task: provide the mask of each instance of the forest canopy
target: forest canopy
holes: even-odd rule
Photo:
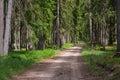
[[[53,48],[58,49],[62,47],[65,43],[73,43],[77,44],[80,40],[87,42],[91,45],[91,48],[94,48],[95,45],[100,45],[104,48],[102,49],[105,50],[105,46],[112,44],[117,42],[117,51],[119,52],[119,31],[119,20],[119,6],[115,2],[115,0],[45,0],[18,0],[20,1],[12,0],[1,0],[0,5],[0,12],[1,10],[0,19],[0,33],[1,31],[0,38],[0,53],[3,54],[8,54],[8,52],[13,51],[15,50],[20,51],[23,49],[29,50],[33,50],[37,49],[42,50],[48,48]],[[119,2],[119,0],[117,0],[119,4]]]

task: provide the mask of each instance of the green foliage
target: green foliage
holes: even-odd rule
[[[54,12],[56,8],[55,5],[55,1],[53,0],[44,0],[46,1],[40,0],[33,0],[35,1],[29,0],[31,1],[26,1],[27,5],[28,3],[26,13],[25,15],[28,25],[30,25],[30,29],[32,30],[34,34],[33,33],[33,38],[31,35],[30,41],[34,41],[33,42],[35,45],[39,40],[40,36],[43,36],[43,34],[45,38],[44,39],[45,42],[50,41],[51,41],[51,35],[52,35],[51,33],[53,25],[53,21],[55,18]],[[36,40],[33,40],[34,39]]]
[[[98,51],[97,49],[96,51],[91,51],[91,50],[83,50],[82,55],[84,57],[87,64],[87,63],[91,71],[96,75],[101,75],[103,71],[104,72],[102,69],[100,69],[98,66],[97,63],[101,62],[100,63],[103,63],[106,62],[106,56],[111,55],[111,53],[113,53],[112,51]],[[111,60],[109,59],[109,60]],[[108,58],[107,58],[108,59]],[[108,61],[108,60],[107,61]]]
[[[0,56],[0,80],[8,80],[8,78],[17,73],[21,73],[24,69],[30,66],[40,60],[47,58],[53,57],[57,52],[55,50],[49,49],[45,49],[47,50],[39,51],[40,50],[32,51],[23,51],[19,52],[19,51],[10,52],[8,56]]]
[[[113,45],[112,47],[110,46],[109,45],[105,51],[96,50],[92,50],[89,48],[84,49],[82,52],[82,56],[84,57],[87,64],[89,68],[93,73],[93,74],[98,76],[103,75],[101,76],[105,75],[107,75],[103,77],[105,77],[105,80],[119,80],[119,78],[120,74],[119,76],[120,70],[120,58],[116,58],[114,57],[115,51],[115,49]]]
[[[74,45],[71,43],[65,43],[62,47],[62,49],[66,49],[72,47]]]
[[[63,30],[63,34],[70,34],[70,38],[73,40],[69,41],[75,43],[79,38],[78,39],[79,35],[78,36],[79,32],[79,27],[76,26],[76,22],[79,21],[77,19],[77,15],[76,14],[78,13],[74,13],[78,11],[75,10],[76,6],[76,0],[67,0],[63,2],[62,5],[62,11],[61,9],[62,15],[62,24],[63,26],[62,27],[64,31]]]
[[[55,30],[53,26],[56,26],[57,8],[57,1],[53,0],[44,0],[46,1],[40,0],[19,0],[23,2],[23,3],[21,6],[23,10],[23,12],[22,16],[24,16],[26,23],[25,27],[26,25],[30,30],[31,28],[31,33],[34,33],[31,35],[32,34],[27,35],[29,36],[29,40],[26,41],[30,42],[31,40],[31,43],[36,44],[36,46],[38,46],[37,44],[40,40],[42,35],[43,36],[44,36],[43,42],[45,42],[45,45],[48,45],[53,43],[52,38],[53,38],[52,31]],[[77,42],[77,41],[82,40],[89,42],[90,40],[90,36],[89,19],[89,0],[63,0],[60,4],[60,30],[61,35],[64,37],[66,42],[78,43]],[[92,16],[93,24],[95,35],[94,35],[96,40],[96,35],[97,37],[100,33],[101,35],[103,25],[106,24],[106,25],[108,28],[108,29],[112,30],[114,34],[111,36],[115,36],[115,28],[113,27],[115,24],[115,9],[114,5],[115,5],[113,0],[92,0],[92,5],[91,3],[92,9]],[[99,32],[99,33],[97,36],[97,32]],[[69,35],[69,40],[67,39],[68,37]],[[97,40],[96,41],[96,42],[100,43]],[[97,39],[99,40],[101,40],[102,39]],[[101,38],[100,35],[99,38]],[[17,13],[19,13],[18,11]]]

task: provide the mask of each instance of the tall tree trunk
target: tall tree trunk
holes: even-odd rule
[[[58,17],[54,20],[56,20],[56,23],[54,23],[53,30],[53,44],[56,45],[57,48],[60,48],[62,46],[61,33],[61,29],[60,16],[60,6],[61,0],[57,0],[56,4],[57,3],[56,7],[57,5],[57,11],[56,9],[57,14],[54,14]]]
[[[89,20],[90,32],[90,36],[91,46],[92,50],[94,46],[93,41],[93,26],[92,22],[93,24],[92,19],[92,7],[91,0],[89,0]]]
[[[45,49],[45,35],[43,30],[41,30],[39,36],[38,49],[43,50]]]
[[[4,53],[3,52],[3,39],[4,27],[4,2],[3,1],[5,0],[0,0],[0,54]]]
[[[18,34],[17,35],[18,39],[17,46],[19,52],[21,49],[21,43],[20,45],[21,41],[21,19],[20,12],[18,12],[18,25],[17,23],[18,29],[18,33],[17,31]]]
[[[62,40],[63,35],[61,31],[62,27],[63,27],[62,22],[62,0],[59,0],[59,7],[60,5],[59,14],[59,20],[60,24],[59,28],[60,26],[59,30],[60,34],[59,39],[60,39],[60,43],[59,47],[62,47],[63,43],[63,38]]]
[[[112,45],[113,43],[113,36],[112,27],[110,25],[109,32],[109,44]]]
[[[117,17],[117,53],[119,53],[120,55],[120,0],[116,0],[116,9],[117,13],[116,11]]]
[[[103,47],[103,50],[105,50],[106,42],[106,25],[104,23],[103,28],[103,38],[101,39],[103,39],[102,43]]]
[[[10,36],[11,26],[11,22],[12,10],[12,6],[13,0],[8,0],[8,9],[6,17],[6,22],[5,31],[4,44],[4,54],[7,55],[9,50],[9,42]]]
[[[26,34],[26,40],[27,38],[26,45],[26,51],[29,50],[28,38],[29,32],[28,28],[27,27]]]
[[[56,25],[57,29],[56,27],[57,31],[56,29],[57,33],[57,37],[56,35],[57,41],[56,40],[57,43],[57,47],[60,47],[60,29],[59,31],[60,27],[60,0],[57,0],[57,16]]]

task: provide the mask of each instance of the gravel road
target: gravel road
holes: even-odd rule
[[[50,59],[43,60],[43,61],[26,70],[23,74],[18,75],[14,76],[11,80],[103,80],[92,75],[88,69],[86,64],[85,63],[83,59],[80,55],[80,50],[81,52],[82,47],[74,46],[76,47],[72,47],[68,49],[61,51],[58,55],[57,54],[54,58]]]

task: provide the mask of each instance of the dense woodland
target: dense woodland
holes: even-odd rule
[[[21,64],[23,68],[28,66],[33,63],[31,62],[33,56],[35,59],[41,58],[42,55],[46,58],[55,54],[54,50],[58,50],[62,48],[66,43],[71,43],[75,45],[79,45],[81,41],[84,41],[91,50],[93,50],[92,54],[88,55],[88,54],[83,57],[88,58],[89,58],[89,60],[93,61],[93,64],[90,62],[90,64],[99,66],[102,66],[102,68],[109,69],[107,73],[111,73],[114,75],[112,72],[114,72],[114,67],[116,71],[119,71],[119,72],[115,73],[115,75],[119,75],[117,79],[109,79],[112,80],[119,80],[120,72],[120,61],[119,56],[120,58],[120,0],[0,0],[0,73],[4,73],[0,75],[0,79],[2,80],[6,80],[5,78],[15,74],[15,70],[21,70]],[[106,52],[106,50],[109,45],[113,48],[112,54],[108,54],[108,53],[112,53],[111,52]],[[96,46],[99,46],[99,51],[97,52],[95,54],[94,50],[96,50]],[[28,51],[24,53],[29,53],[30,50],[34,54],[24,54],[23,50],[24,51]],[[105,52],[99,52],[104,50],[107,54],[102,54]],[[119,64],[116,69],[115,65],[113,64]],[[46,49],[52,49],[45,52]],[[117,57],[115,56],[119,57],[117,59],[112,57]],[[101,54],[105,55],[104,58]],[[47,52],[49,54],[43,54]],[[13,71],[14,73],[9,73]],[[37,50],[38,53],[36,53]],[[87,52],[90,53],[90,51]],[[38,55],[40,52],[39,56]],[[97,55],[100,54],[99,56]]]
[[[102,46],[104,51],[106,45],[111,44],[112,44],[117,41],[117,51],[119,54],[120,48],[120,41],[119,43],[120,36],[119,27],[120,29],[119,22],[120,24],[119,18],[120,14],[119,13],[119,5],[120,1],[116,0],[117,1],[115,4],[115,0],[45,0],[46,1],[38,0],[17,0],[19,1],[13,0],[1,0],[0,3],[0,13],[1,11],[0,18],[0,33],[1,31],[0,38],[0,53],[4,54],[4,55],[8,54],[9,51],[17,50],[21,51],[23,49],[29,50],[38,49],[42,50],[46,48],[59,48],[64,44],[69,42],[78,44],[77,43],[81,40],[83,40],[90,43],[91,44],[91,48],[95,48],[93,47],[98,44]]]

